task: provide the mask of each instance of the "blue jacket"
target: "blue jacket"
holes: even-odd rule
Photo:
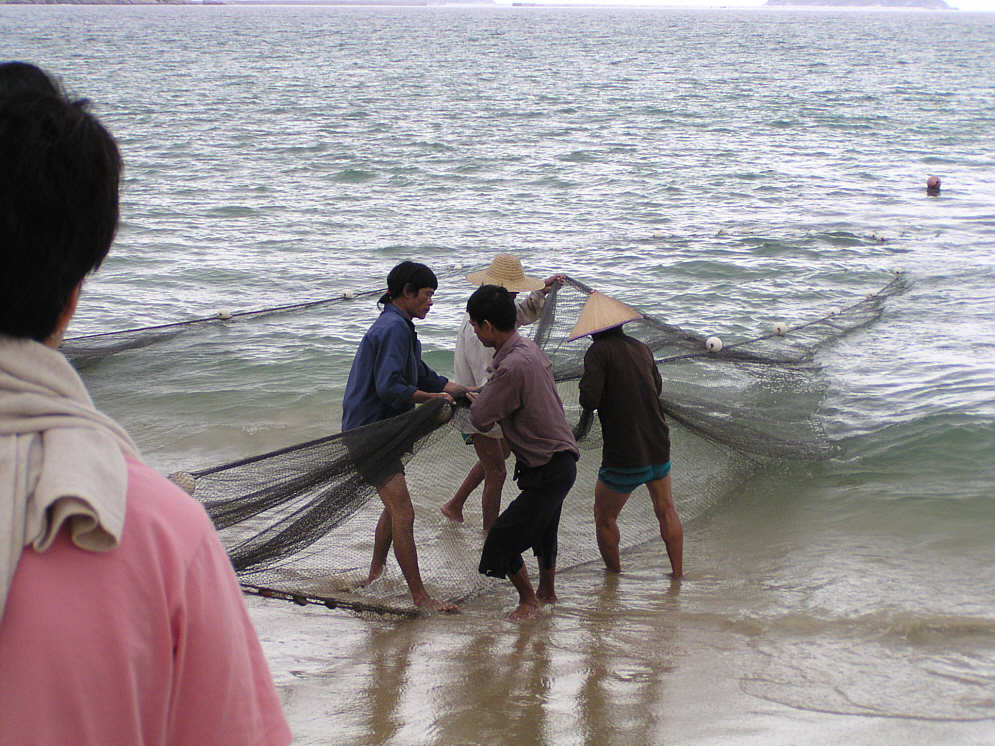
[[[357,350],[347,383],[343,404],[342,431],[348,430],[399,415],[413,408],[411,398],[416,390],[437,393],[443,391],[448,379],[432,371],[421,359],[421,348],[412,321],[392,304],[388,303],[363,338]]]

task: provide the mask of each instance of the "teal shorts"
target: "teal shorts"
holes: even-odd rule
[[[663,464],[644,467],[629,468],[601,467],[597,477],[610,488],[615,491],[624,494],[630,493],[639,486],[648,482],[667,477],[671,469],[671,462],[669,461]]]

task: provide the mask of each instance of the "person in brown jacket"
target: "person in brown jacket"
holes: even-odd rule
[[[662,380],[651,350],[647,345],[623,332],[622,324],[642,317],[639,312],[603,294],[592,292],[571,335],[571,340],[590,334],[594,341],[585,354],[584,371],[580,381],[580,404],[586,410],[597,410],[603,433],[602,463],[596,484],[594,512],[598,545],[607,570],[620,573],[618,516],[633,490],[645,483],[650,494],[675,579],[683,575],[683,528],[671,493],[669,429],[660,405]]]

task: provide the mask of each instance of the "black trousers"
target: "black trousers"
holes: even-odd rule
[[[485,541],[478,571],[490,577],[503,578],[517,573],[523,564],[521,553],[530,546],[538,559],[540,568],[547,569],[555,567],[557,551],[557,536],[562,504],[576,478],[576,458],[572,452],[562,451],[553,455],[548,463],[538,467],[516,466],[516,479],[521,492],[498,517],[489,532]]]

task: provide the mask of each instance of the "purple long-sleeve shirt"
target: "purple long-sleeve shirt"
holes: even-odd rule
[[[515,332],[497,351],[493,359],[494,372],[471,407],[470,420],[474,427],[485,431],[496,423],[500,424],[511,449],[519,460],[529,467],[537,467],[546,464],[555,452],[568,451],[579,457],[579,451],[564,413],[562,402],[557,392],[550,361],[534,343]]]

